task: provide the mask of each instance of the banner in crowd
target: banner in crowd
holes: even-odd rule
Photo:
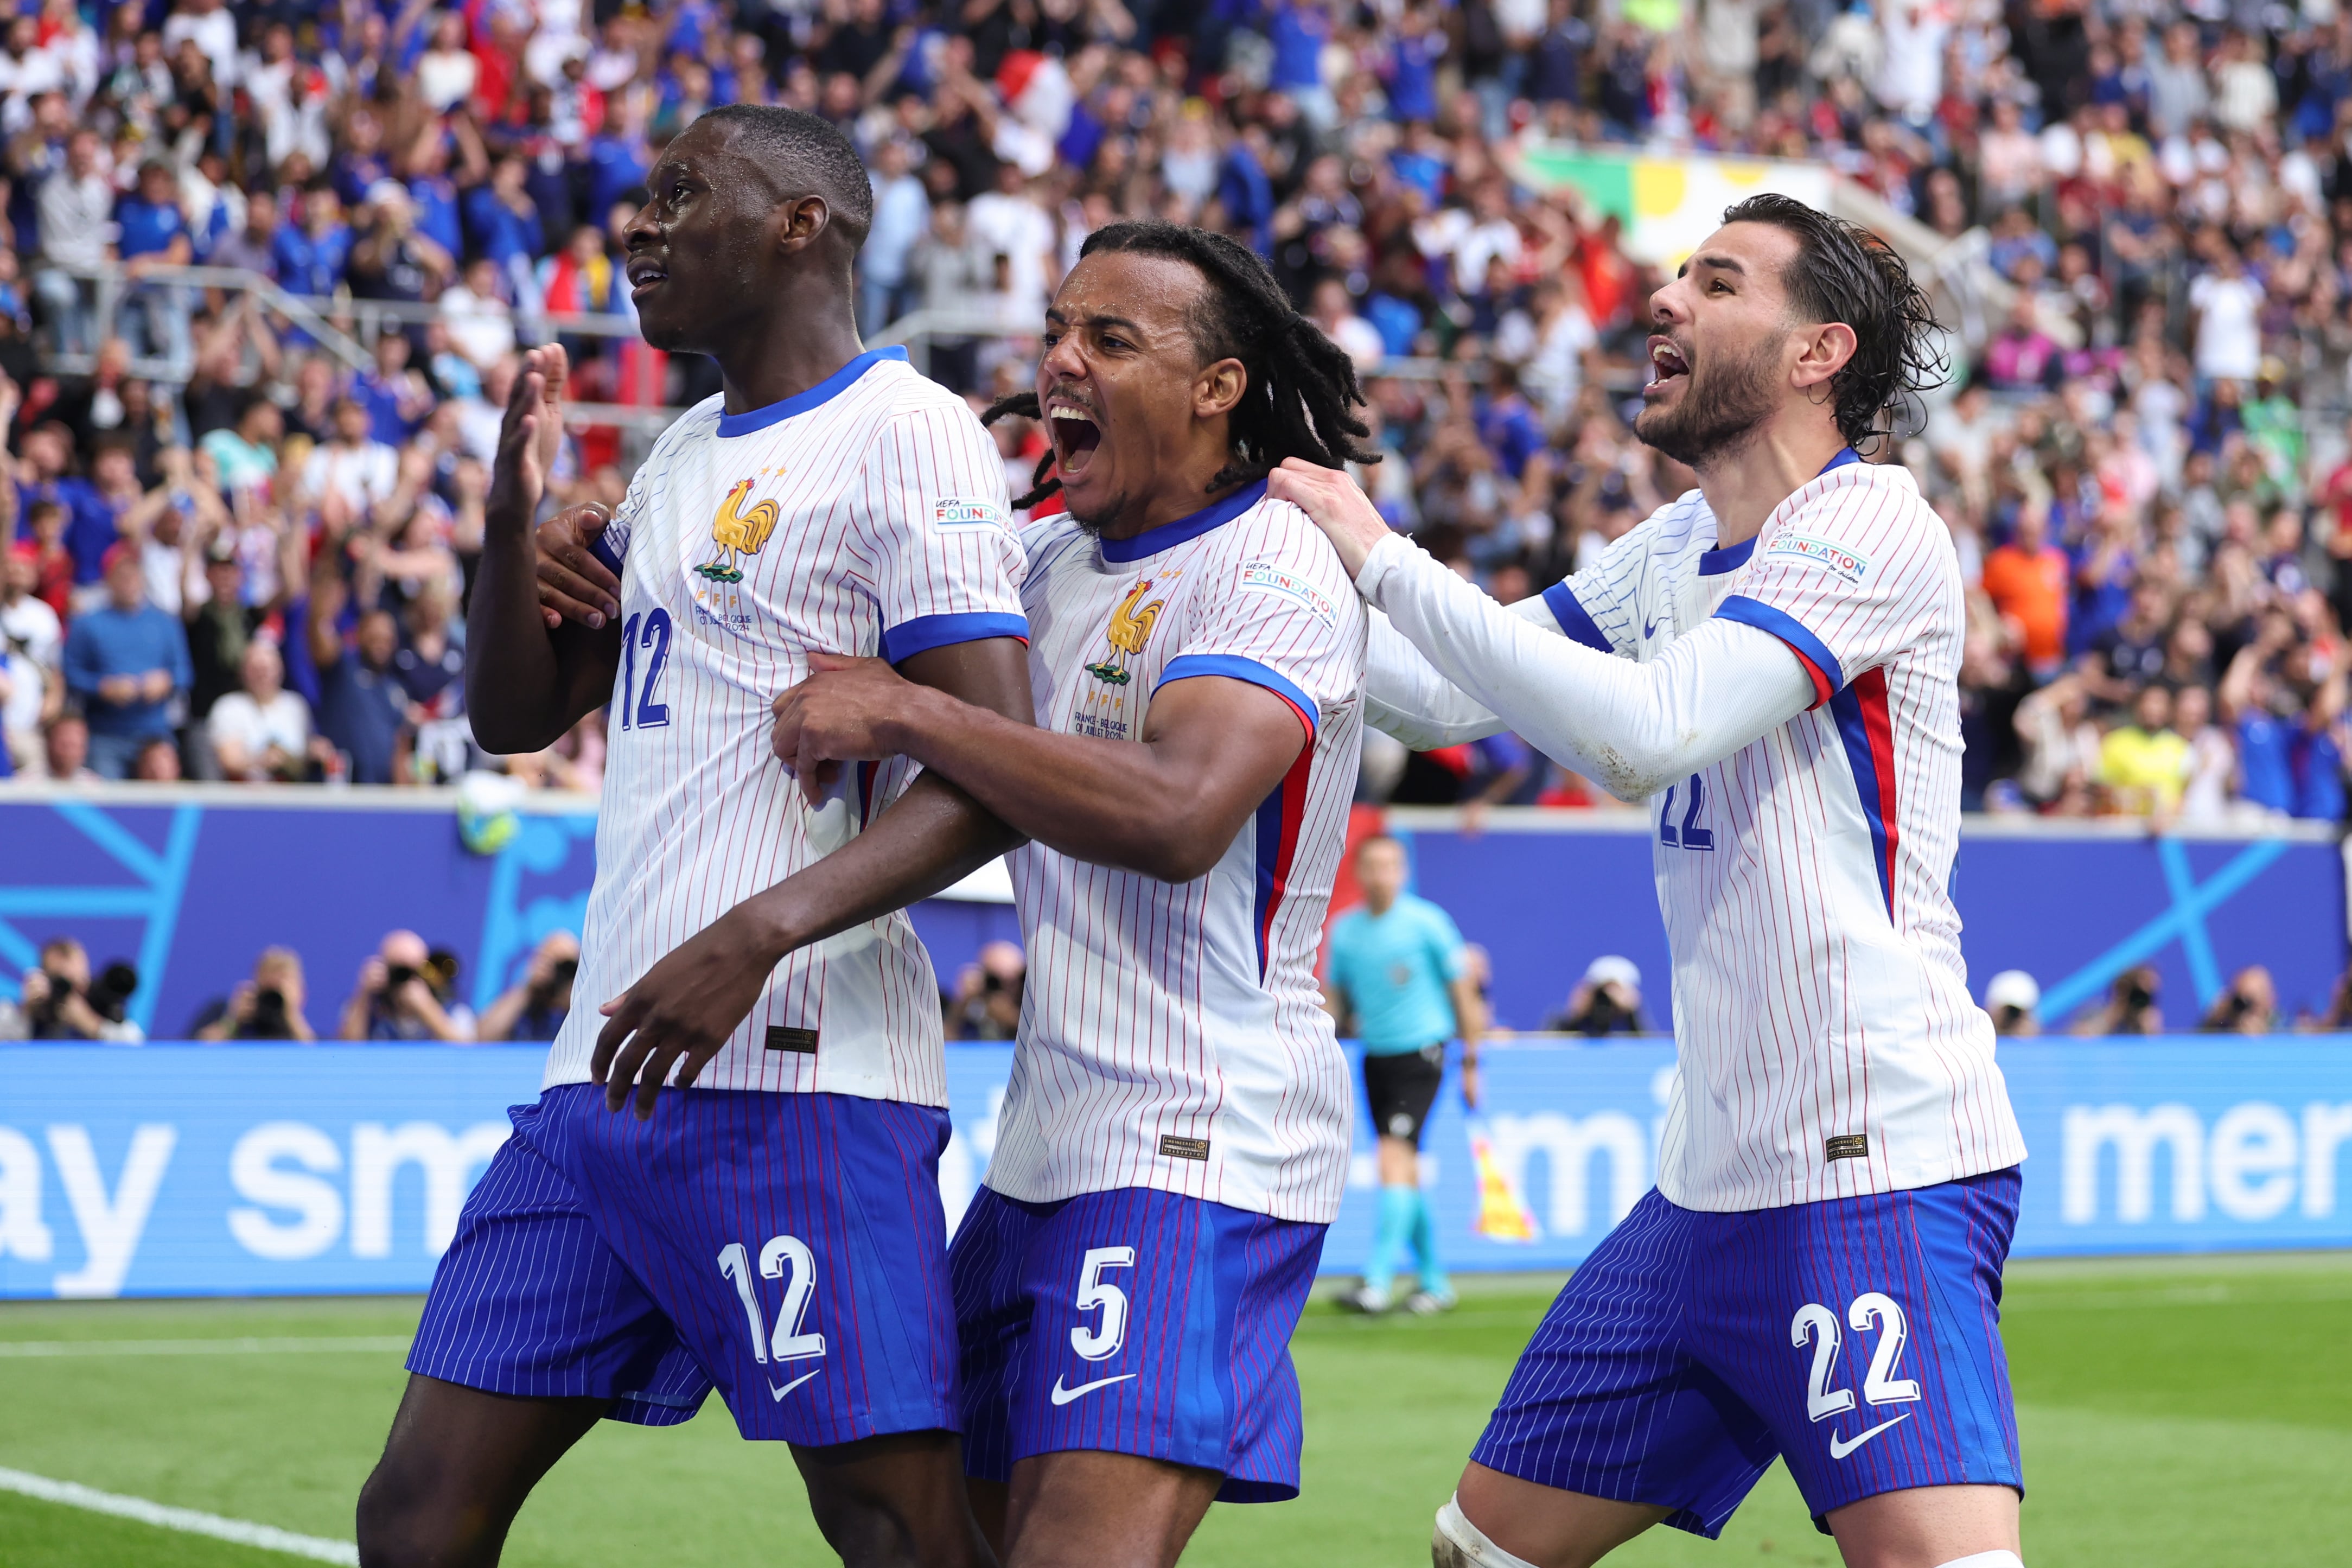
[[[1566,143],[1538,142],[1508,156],[1511,174],[1520,183],[1540,191],[1573,187],[1599,215],[1621,220],[1622,250],[1635,261],[1672,268],[1680,265],[1720,224],[1725,208],[1749,196],[1768,192],[1790,195],[1825,212],[1832,207],[1832,173],[1826,164],[1790,161],[1731,158],[1690,154],[1664,158],[1608,152]]]
[[[352,791],[273,796],[232,789],[146,789],[168,804],[125,805],[58,795],[0,800],[0,997],[8,995],[50,935],[79,937],[96,965],[126,959],[142,977],[130,1012],[152,1037],[184,1037],[205,1007],[229,995],[266,945],[291,946],[307,964],[310,1026],[327,1037],[359,971],[389,930],[411,929],[460,961],[457,999],[479,1011],[522,975],[535,943],[553,930],[579,931],[594,867],[593,816],[525,815],[515,836],[492,855],[465,848],[453,808],[377,804]],[[2078,836],[1974,821],[1965,830],[1953,883],[1973,987],[2001,969],[2024,968],[2044,987],[2043,1016],[2055,1024],[2101,997],[2126,968],[2153,964],[2168,1024],[2191,1027],[2240,966],[2268,965],[2285,1014],[2324,1010],[2346,957],[2344,866],[2337,846],[2323,835],[2235,839],[2158,838],[2084,828]],[[1647,1026],[1672,1027],[1667,955],[1652,872],[1654,822],[1640,813],[1493,812],[1481,834],[1457,832],[1451,813],[1390,812],[1409,844],[1417,890],[1438,902],[1492,958],[1491,1005],[1498,1024],[1522,1030],[1543,1027],[1594,957],[1620,953],[1640,966]],[[945,985],[988,940],[1019,936],[1013,910],[1003,902],[936,899],[911,911]]]
[[[507,1133],[506,1107],[536,1096],[542,1053],[523,1047],[0,1046],[0,1298],[421,1291],[452,1237],[465,1195]],[[2029,1144],[2019,1256],[2352,1246],[2352,1037],[2005,1042],[2000,1055]],[[1429,1131],[1424,1167],[1446,1258],[1461,1269],[1562,1268],[1576,1263],[1651,1184],[1662,1109],[1675,1067],[1666,1045],[1525,1044],[1494,1048],[1484,1066],[1489,1205],[1519,1217],[1525,1239],[1507,1242],[1473,1233],[1482,1194],[1462,1107],[1450,1084]],[[952,1224],[985,1171],[1010,1063],[1010,1047],[951,1048],[947,1060],[955,1133],[941,1166],[942,1196]],[[1374,1176],[1371,1131],[1360,1115],[1350,1183],[1322,1259],[1326,1274],[1360,1268],[1370,1241]]]

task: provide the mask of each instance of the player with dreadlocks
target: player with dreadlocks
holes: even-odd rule
[[[983,1187],[961,1222],[949,1258],[961,1340],[965,1455],[976,1512],[1007,1565],[1077,1563],[1160,1568],[1174,1562],[1213,1500],[1279,1500],[1297,1491],[1301,1410],[1287,1347],[1347,1176],[1352,1106],[1346,1069],[1313,971],[1358,766],[1366,616],[1337,557],[1301,510],[1266,495],[1266,474],[1287,458],[1327,469],[1367,458],[1349,359],[1292,308],[1259,258],[1227,238],[1162,223],[1129,223],[1097,231],[1053,300],[1034,393],[1002,406],[1047,422],[1055,478],[1070,510],[1024,531],[1035,729],[904,680],[877,660],[832,660],[779,701],[775,747],[811,788],[836,763],[902,753],[948,778],[1031,842],[1014,855],[1014,885],[1031,964],[1013,1069]]]
[[[1435,1530],[1439,1568],[1581,1568],[1658,1521],[1712,1537],[1777,1455],[1853,1568],[2020,1568],[2020,1449],[1998,1321],[2001,1269],[2018,1212],[2023,1148],[1984,1014],[1969,998],[1949,885],[1959,831],[1959,668],[1968,617],[1952,541],[1901,465],[1868,462],[1937,361],[1928,303],[1899,258],[1874,236],[1782,195],[1743,200],[1653,300],[1653,373],[1634,433],[1695,468],[1699,485],[1625,534],[1589,567],[1515,611],[1489,601],[1383,524],[1358,489],[1315,468],[1282,470],[1273,487],[1307,508],[1334,540],[1364,596],[1393,623],[1374,627],[1373,721],[1427,746],[1508,727],[1650,812],[1659,900],[1671,942],[1678,1057],[1653,1190],[1580,1267],[1524,1353]]]

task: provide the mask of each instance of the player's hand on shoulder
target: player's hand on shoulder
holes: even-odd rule
[[[839,763],[880,758],[897,750],[882,738],[883,727],[902,715],[919,689],[879,658],[852,658],[818,652],[809,655],[809,678],[776,698],[771,707],[776,720],[771,743],[776,756],[800,782],[805,796],[814,805],[838,774]]]
[[[599,1009],[607,1019],[595,1043],[591,1064],[591,1079],[605,1086],[607,1110],[619,1112],[634,1097],[635,1115],[642,1121],[653,1115],[661,1086],[676,1073],[675,1088],[688,1088],[750,1013],[778,959],[740,910],[730,912],[660,960],[635,984]]]
[[[542,618],[551,632],[568,620],[596,630],[619,615],[619,577],[594,553],[594,546],[612,520],[609,512],[601,503],[586,502],[563,510],[539,526],[535,532],[537,588]]]
[[[1361,571],[1370,552],[1391,531],[1375,506],[1345,470],[1328,468],[1291,457],[1267,476],[1268,495],[1300,507],[1331,541],[1351,582]]]

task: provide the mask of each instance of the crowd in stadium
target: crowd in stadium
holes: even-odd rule
[[[466,5],[25,0],[0,48],[7,189],[0,258],[0,405],[6,416],[4,767],[24,776],[430,784],[488,764],[559,787],[595,788],[604,744],[594,718],[543,756],[488,760],[473,746],[462,707],[462,623],[492,447],[518,345],[562,335],[580,363],[574,399],[641,408],[688,404],[716,389],[708,361],[665,358],[633,337],[619,237],[657,148],[705,108],[738,100],[791,103],[841,123],[871,163],[878,202],[860,280],[866,331],[923,308],[967,329],[931,340],[931,372],[985,398],[1025,376],[1028,325],[1087,232],[1120,215],[1160,214],[1244,236],[1361,368],[1387,460],[1361,476],[1392,521],[1506,601],[1574,570],[1690,479],[1628,434],[1653,270],[1628,258],[1616,216],[1514,178],[1528,138],[1822,161],[1943,237],[1975,232],[2018,302],[1956,347],[1958,393],[1883,457],[1911,465],[1951,525],[1974,607],[1964,683],[1969,808],[2217,822],[2346,816],[2345,611],[2352,605],[2352,461],[2338,436],[2352,346],[2352,19],[2334,8],[1991,1],[1555,0],[1229,0],[1181,9],[1148,0],[471,0]],[[1591,790],[1507,736],[1447,753],[1369,755],[1366,794],[1397,801],[1583,804]],[[373,301],[398,317],[350,364],[319,321],[245,289],[150,277],[178,263],[247,268],[348,324]],[[555,486],[562,498],[619,500],[628,458],[620,426],[582,428]],[[1016,422],[998,427],[1016,494],[1044,444]]]

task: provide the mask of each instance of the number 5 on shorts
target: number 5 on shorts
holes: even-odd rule
[[[1137,1254],[1131,1246],[1090,1248],[1084,1256],[1075,1306],[1083,1312],[1100,1307],[1103,1314],[1097,1327],[1075,1326],[1070,1332],[1071,1348],[1084,1360],[1097,1363],[1117,1354],[1122,1344],[1129,1304],[1126,1292],[1100,1279],[1104,1269],[1133,1267]]]

